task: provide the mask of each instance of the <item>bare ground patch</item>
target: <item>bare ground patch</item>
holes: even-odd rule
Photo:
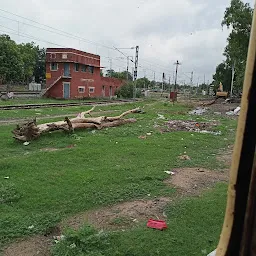
[[[168,179],[164,181],[166,182],[164,183],[172,185],[177,189],[179,194],[184,195],[197,195],[199,194],[205,189],[211,188],[215,183],[220,182],[224,182],[228,181],[228,174],[226,170],[221,172],[219,171],[212,171],[207,169],[201,168],[180,168],[172,170],[175,174]]]
[[[41,235],[37,235],[39,236],[34,236],[14,243],[10,245],[4,250],[3,255],[4,256],[49,256],[50,254],[50,248],[52,241],[51,239]]]
[[[184,196],[195,195],[199,195],[202,191],[211,187],[218,182],[226,182],[228,179],[228,175],[227,170],[221,172],[219,171],[213,171],[202,168],[181,168],[173,170],[174,175],[164,181],[167,184],[175,187],[178,193],[172,198],[163,197],[152,200],[138,200],[120,203],[115,205],[101,208],[77,214],[61,222],[57,228],[57,235],[60,235],[65,227],[68,227],[76,230],[86,224],[91,225],[98,229],[104,229],[113,230],[126,229],[135,226],[140,222],[146,222],[149,218],[162,219],[166,219],[167,217],[164,212],[165,206],[175,198],[176,199]],[[50,248],[53,241],[53,236],[56,232],[50,231],[44,236],[34,236],[27,239],[16,242],[8,246],[4,251],[3,256],[33,256],[37,255],[42,256],[50,256]]]
[[[74,229],[78,229],[86,223],[88,223],[97,228],[102,229],[116,229],[134,226],[137,222],[146,221],[150,218],[154,218],[161,219],[165,218],[165,213],[164,215],[163,209],[170,200],[169,198],[162,197],[162,198],[151,200],[139,200],[121,203],[110,207],[106,207],[76,215],[62,222],[61,227],[67,226]]]

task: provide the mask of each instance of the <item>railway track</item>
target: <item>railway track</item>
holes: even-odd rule
[[[129,103],[137,101],[135,100],[108,100],[104,101],[92,101],[80,102],[62,103],[51,103],[31,104],[13,105],[0,105],[0,110],[6,110],[23,109],[27,109],[44,108],[61,107],[80,106],[84,106],[89,105],[87,106],[94,105],[112,104],[125,103]]]

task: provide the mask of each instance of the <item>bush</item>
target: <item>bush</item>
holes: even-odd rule
[[[120,98],[133,98],[134,87],[134,83],[132,82],[128,82],[123,85],[116,91],[116,95]],[[140,90],[136,90],[136,98],[142,97],[141,96],[141,92]]]

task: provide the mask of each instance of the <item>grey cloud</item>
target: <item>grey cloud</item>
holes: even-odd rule
[[[2,2],[1,8],[59,29],[102,44],[110,46],[123,47],[140,46],[139,61],[139,75],[143,76],[145,68],[147,75],[152,76],[154,69],[159,79],[162,72],[173,72],[173,62],[177,59],[182,61],[181,72],[188,72],[193,71],[202,77],[205,73],[210,80],[217,64],[223,60],[222,53],[226,43],[227,31],[222,32],[220,25],[225,8],[229,5],[230,0],[139,0],[121,0],[74,1],[60,0],[28,0],[24,1],[11,0]],[[126,65],[125,59],[117,58],[123,56],[117,52],[86,41],[74,39],[69,36],[63,36],[27,26],[22,23],[32,23],[0,11],[0,15],[20,20],[20,33],[26,33],[42,40],[58,44],[67,47],[72,47],[102,55],[102,65],[108,67],[110,65],[108,57],[113,57],[112,64],[115,69],[124,69]],[[44,47],[52,47],[56,45],[10,34],[18,42],[34,41]],[[12,28],[17,33],[18,27],[16,22],[12,22],[0,17],[0,24]],[[122,50],[128,55],[134,55],[134,51]],[[0,27],[0,33],[5,29]]]

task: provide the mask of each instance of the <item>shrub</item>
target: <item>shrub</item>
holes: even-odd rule
[[[121,98],[133,98],[134,92],[134,83],[132,82],[128,82],[123,85],[116,91],[116,95]],[[142,97],[141,96],[141,92],[140,90],[136,90],[136,98]]]

